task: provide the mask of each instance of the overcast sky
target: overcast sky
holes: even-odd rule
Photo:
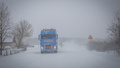
[[[54,28],[57,30],[59,37],[65,37],[82,38],[88,38],[89,35],[92,35],[94,39],[95,38],[106,38],[108,34],[107,31],[107,27],[109,22],[110,23],[112,19],[113,12],[120,9],[120,0],[0,0],[0,2],[3,2],[7,4],[9,8],[11,15],[13,23],[18,23],[19,21],[24,19],[29,21],[32,25],[34,30],[32,38],[33,37],[38,37],[38,34],[40,34],[40,31],[45,28]]]

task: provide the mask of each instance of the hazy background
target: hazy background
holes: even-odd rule
[[[34,30],[32,38],[33,37],[38,37],[38,35],[43,28],[53,28],[57,29],[57,31],[59,35],[59,37],[76,38],[89,38],[87,37],[91,34],[93,37],[94,38],[106,38],[108,34],[106,30],[107,30],[108,26],[108,25],[112,20],[113,12],[117,10],[119,10],[120,6],[120,0],[1,0],[0,2],[3,2],[7,4],[5,5],[8,5],[12,18],[13,23],[17,23],[21,20],[25,19],[29,21],[32,25]]]

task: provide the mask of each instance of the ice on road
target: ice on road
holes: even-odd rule
[[[85,45],[79,45],[74,42],[75,41],[69,41],[71,42],[66,42],[61,45],[63,46],[59,46],[58,53],[49,53],[41,54],[40,52],[39,45],[35,45],[35,47],[33,48],[28,48],[27,51],[12,55],[8,56],[1,56],[0,59],[0,68],[120,68],[120,61],[119,57],[115,57],[109,58],[110,55],[106,55],[106,53],[95,52],[91,52],[86,49]]]

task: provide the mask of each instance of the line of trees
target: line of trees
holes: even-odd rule
[[[94,50],[102,52],[107,51],[113,51],[117,54],[120,55],[120,12],[115,12],[113,17],[113,21],[111,22],[110,23],[108,26],[109,38],[105,40],[93,40],[88,43],[88,49],[90,50]]]
[[[16,43],[17,47],[20,48],[23,44],[23,39],[31,36],[32,34],[32,25],[26,20],[21,20],[19,23],[15,24],[15,25],[14,29],[13,26],[14,24],[11,22],[10,12],[9,12],[8,8],[4,3],[0,3],[0,53],[2,56],[2,51],[4,47],[3,44],[4,42],[5,44],[5,40],[9,38],[13,39],[11,38],[13,38],[15,43]]]

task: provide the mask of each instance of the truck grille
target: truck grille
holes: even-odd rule
[[[53,48],[53,46],[44,46],[44,49],[47,50],[52,50]]]

